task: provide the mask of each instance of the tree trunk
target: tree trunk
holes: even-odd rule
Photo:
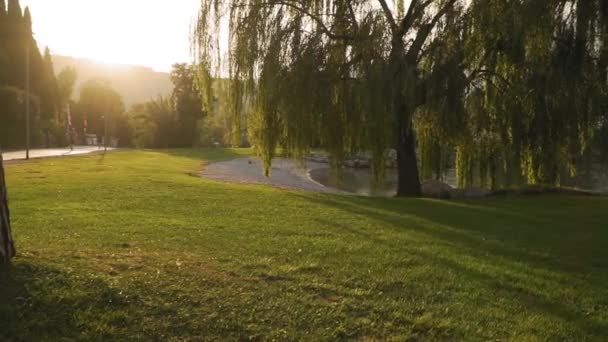
[[[10,223],[10,215],[8,205],[8,199],[5,180],[3,160],[2,154],[0,152],[0,263],[7,263],[15,254],[14,244],[12,238]]]
[[[417,83],[414,67],[404,59],[405,54],[401,38],[395,36],[393,43],[391,54],[391,68],[393,75],[393,108],[395,116],[395,122],[398,175],[398,180],[397,197],[419,197],[422,195],[416,150],[416,145],[412,119],[417,103],[416,97]]]
[[[398,141],[397,146],[398,182],[397,197],[420,197],[422,194],[418,166],[415,137],[411,122],[406,122],[402,119],[399,123]]]

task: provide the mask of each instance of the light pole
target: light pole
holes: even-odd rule
[[[26,76],[25,83],[25,92],[26,126],[26,160],[29,160],[30,154],[30,54],[29,43],[27,43],[26,48],[26,56],[25,60],[26,60],[25,72]]]
[[[109,140],[109,132],[108,132],[110,116],[114,108],[110,101],[108,93],[106,93],[105,98],[105,107],[106,112],[104,116],[104,153],[106,153],[108,148]]]
[[[74,137],[72,125],[71,112],[71,107],[69,102],[68,101],[67,108],[67,122],[68,136],[70,147],[70,151],[74,151]]]
[[[104,120],[104,153],[107,152],[108,142],[108,113],[107,113],[103,116]]]

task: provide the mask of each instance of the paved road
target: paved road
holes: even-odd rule
[[[69,156],[86,154],[100,151],[104,150],[99,148],[96,146],[75,146],[73,150],[66,148],[44,149],[38,149],[30,150],[30,159],[41,158]],[[25,159],[26,155],[25,149],[22,151],[17,151],[7,152],[3,153],[4,160],[8,161],[13,160],[21,160]],[[108,148],[108,150],[112,150],[112,148]]]

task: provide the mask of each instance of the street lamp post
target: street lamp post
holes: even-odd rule
[[[105,137],[104,138],[104,153],[107,152],[108,142],[108,122],[109,118],[107,113],[105,116],[104,133]]]
[[[29,160],[30,154],[30,54],[29,43],[26,47],[26,56],[25,60],[26,60],[25,72],[26,76],[25,83],[25,92],[26,126],[26,160]]]
[[[107,113],[101,116],[104,122],[104,132],[103,141],[104,149],[104,153],[107,152],[108,142],[108,115]]]

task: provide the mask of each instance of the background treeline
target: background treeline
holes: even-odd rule
[[[55,74],[52,57],[48,47],[42,55],[32,33],[32,19],[29,7],[22,11],[19,0],[9,0],[8,4],[0,0],[0,146],[6,149],[23,149],[26,145],[26,102],[30,104],[30,147],[47,147],[66,146],[71,143],[83,144],[86,133],[98,135],[100,142],[104,135],[106,114],[109,121],[110,132],[114,134],[119,133],[124,144],[130,144],[130,136],[127,129],[121,129],[121,123],[125,121],[121,96],[113,90],[106,81],[88,81],[82,86],[80,98],[77,102],[71,99],[78,76],[74,68],[68,67]],[[26,93],[28,75],[30,88],[29,98]]]
[[[222,123],[222,117],[213,113],[203,112],[202,107],[201,95],[197,87],[197,74],[194,67],[186,64],[175,64],[170,74],[173,87],[172,93],[167,96],[160,96],[156,99],[126,107],[122,96],[113,87],[110,81],[99,79],[93,79],[84,83],[80,89],[78,101],[70,101],[72,130],[72,138],[77,143],[82,143],[84,134],[95,135],[101,145],[107,131],[111,144],[121,147],[160,148],[172,148],[202,146],[226,145],[230,135],[223,132],[227,126]]]
[[[95,136],[98,144],[102,145],[107,132],[109,144],[125,147],[131,146],[157,148],[222,145],[229,144],[230,137],[224,117],[213,111],[203,114],[201,96],[197,86],[197,71],[191,66],[176,63],[170,75],[173,89],[171,94],[146,103],[136,104],[126,107],[124,96],[131,102],[136,97],[120,93],[109,79],[100,78],[82,79],[95,73],[86,72],[79,76],[76,65],[60,63],[64,68],[56,74],[54,69],[52,57],[48,47],[42,55],[32,32],[32,19],[29,8],[22,9],[18,0],[0,1],[0,146],[5,149],[23,149],[26,144],[26,101],[30,102],[30,141],[32,147],[50,147],[85,144],[88,137]],[[133,82],[139,82],[141,89],[152,86],[142,83],[141,75],[136,72],[125,72],[124,79],[131,77]],[[26,63],[29,58],[30,97],[26,100]],[[170,90],[172,85],[160,87],[156,79],[163,79],[159,72],[152,87]],[[142,68],[146,76],[150,79],[150,72]],[[113,74],[124,72],[119,68]],[[126,70],[140,70],[133,67]],[[77,98],[73,98],[75,91]]]
[[[195,66],[183,64],[174,64],[171,74],[171,80],[173,84],[173,91],[170,96],[158,98],[148,102],[132,106],[128,114],[130,124],[133,130],[133,144],[137,147],[146,147],[159,148],[230,145],[231,141],[230,124],[225,113],[227,112],[218,99],[214,103],[214,108],[203,111],[202,98],[199,86],[199,71]]]
[[[230,123],[225,115],[227,111],[218,98],[215,102],[215,109],[203,111],[202,96],[198,86],[198,72],[195,66],[184,64],[174,64],[170,76],[173,88],[170,95],[156,98],[147,102],[132,105],[127,109],[121,96],[107,80],[90,80],[81,87],[78,101],[72,102],[71,108],[72,126],[77,136],[86,129],[87,134],[95,134],[102,142],[107,127],[109,136],[121,147],[158,148],[173,148],[203,146],[225,146],[231,144]]]
[[[62,97],[65,93],[59,87],[53,68],[51,57],[48,48],[42,56],[32,33],[32,19],[29,9],[22,10],[18,0],[9,0],[7,5],[4,0],[0,0],[0,145],[5,148],[25,146],[25,105],[28,100],[32,109],[31,124],[31,141],[34,146],[48,146],[65,143],[65,134],[61,127],[59,112],[66,104],[69,97]],[[30,77],[31,95],[28,99],[25,94],[26,78],[26,62],[29,58],[30,64]]]

